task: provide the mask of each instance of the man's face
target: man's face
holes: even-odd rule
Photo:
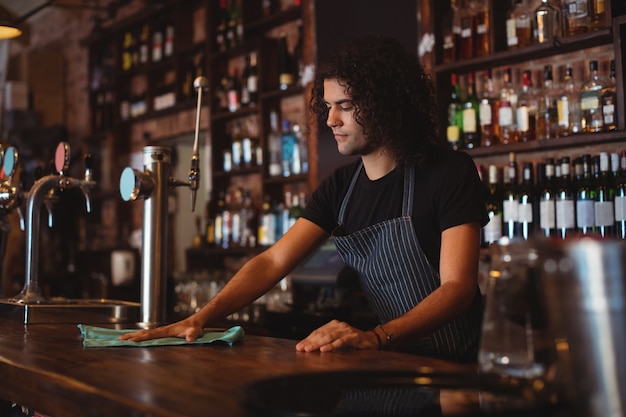
[[[363,134],[363,127],[357,123],[354,117],[355,107],[347,93],[345,86],[339,83],[338,79],[328,79],[324,81],[324,100],[328,108],[327,124],[331,129],[337,144],[338,150],[342,155],[365,155],[371,151],[366,139]]]

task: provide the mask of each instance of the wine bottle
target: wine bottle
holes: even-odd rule
[[[497,124],[497,93],[495,92],[491,69],[484,70],[483,86],[479,106],[479,110],[481,146],[491,146],[497,144],[498,140],[499,128]]]
[[[488,182],[486,200],[486,207],[489,219],[489,221],[483,228],[483,246],[488,246],[497,241],[502,237],[502,221],[503,217],[502,208],[503,196],[499,181],[498,166],[491,164],[488,169]]]
[[[451,85],[450,100],[448,104],[448,124],[446,133],[447,135],[447,140],[449,147],[458,151],[462,146],[463,113],[461,104],[460,89],[458,82],[457,74],[453,73],[451,76]]]
[[[459,58],[458,54],[460,42],[461,27],[459,9],[458,4],[461,0],[450,0],[450,8],[444,19],[443,28],[443,64],[450,63],[457,61]]]
[[[595,216],[595,226],[596,230],[603,238],[612,237],[615,232],[614,198],[615,192],[611,184],[608,153],[606,152],[600,152],[600,154],[594,156],[594,174],[595,196],[594,212]]]
[[[504,173],[503,200],[502,209],[503,207],[503,227],[504,225],[503,235],[508,237],[511,239],[519,234],[518,224],[519,220],[519,208],[518,181],[516,156],[514,152],[510,152],[508,165]]]
[[[467,78],[467,93],[466,98],[463,104],[463,125],[462,134],[464,147],[468,149],[477,148],[480,144],[480,134],[478,128],[480,124],[479,115],[479,102],[477,98],[473,72],[469,72]]]
[[[528,240],[533,235],[535,226],[534,220],[536,217],[537,208],[536,199],[536,193],[534,185],[533,165],[529,162],[524,162],[522,165],[522,179],[518,193],[518,214],[519,234],[524,240]]]
[[[255,106],[258,102],[259,97],[258,86],[258,76],[257,53],[253,50],[249,55],[249,70],[247,80],[247,88],[249,96],[249,106]]]
[[[292,58],[287,45],[287,36],[285,32],[281,32],[279,40],[279,67],[278,65],[279,74],[278,79],[279,83],[279,87],[281,90],[285,90],[294,83],[294,79],[293,72],[291,62],[292,64]]]
[[[589,62],[589,76],[582,85],[580,97],[580,104],[582,115],[582,131],[586,133],[593,133],[600,132],[603,128],[603,120],[602,109],[600,105],[600,97],[603,86],[598,73],[598,63],[596,59]]]
[[[539,211],[540,209],[539,217],[540,229],[543,236],[548,237],[554,236],[556,231],[556,193],[554,184],[555,166],[555,162],[553,158],[547,158],[545,162],[544,170],[544,175],[541,190],[539,194]]]
[[[575,233],[576,228],[575,205],[575,194],[571,180],[570,169],[570,157],[564,156],[559,160],[560,168],[560,175],[557,180],[556,201],[555,205],[556,209],[556,222],[557,234],[561,239],[565,239]]]
[[[591,234],[595,232],[595,190],[592,183],[592,159],[590,154],[584,154],[582,157],[582,179],[577,183],[576,202],[576,218],[577,230],[580,234],[587,235]]]
[[[461,12],[460,20],[461,24],[461,32],[459,56],[460,60],[468,60],[472,58],[474,54],[474,43],[476,36],[476,11],[474,2],[470,0],[465,0]]]
[[[622,150],[620,153],[620,168],[619,173],[615,180],[615,193],[614,206],[615,220],[616,236],[621,239],[626,239],[626,150]]]

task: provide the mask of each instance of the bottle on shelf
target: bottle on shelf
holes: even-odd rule
[[[537,205],[532,162],[524,162],[522,165],[522,179],[518,193],[518,216],[519,234],[524,240],[528,240],[535,232],[535,223],[534,221],[537,217],[538,206]]]
[[[450,97],[448,105],[448,123],[446,132],[448,145],[453,149],[457,150],[462,148],[463,112],[461,102],[460,88],[457,74],[453,73],[451,76],[451,88]]]
[[[563,36],[567,37],[569,36],[573,36],[589,32],[590,28],[589,5],[587,0],[562,0],[562,18]]]
[[[273,109],[270,113],[270,129],[267,138],[267,143],[269,156],[268,173],[270,177],[276,177],[282,175],[282,148],[281,133],[279,129],[278,113]]]
[[[560,95],[554,86],[552,65],[548,64],[544,66],[544,79],[542,88],[540,94],[537,125],[537,140],[556,139],[558,130],[558,121],[557,100]]]
[[[293,64],[294,80],[300,83],[303,77],[305,68],[304,61],[304,39],[303,26],[300,22],[298,25],[298,38],[293,51]]]
[[[459,51],[461,31],[460,11],[458,5],[461,0],[450,0],[450,8],[444,19],[443,28],[443,40],[442,45],[443,51],[443,63],[445,64],[454,62],[459,59]]]
[[[153,29],[152,36],[152,55],[151,53],[152,62],[160,62],[163,57],[164,30],[161,20]]]
[[[258,227],[258,243],[262,246],[269,246],[276,242],[275,234],[276,228],[276,216],[269,196],[265,195],[263,200],[259,222]]]
[[[589,235],[595,233],[595,190],[593,186],[592,173],[592,159],[590,154],[584,154],[582,157],[582,178],[577,181],[576,202],[576,219],[577,231],[583,235]]]
[[[279,86],[280,90],[285,90],[291,86],[294,82],[294,77],[292,67],[292,57],[289,51],[287,43],[287,34],[281,31],[279,41],[279,64],[278,68],[279,72],[278,76]]]
[[[122,64],[122,68],[125,72],[131,69],[133,65],[132,54],[133,37],[132,32],[129,30],[124,33],[122,48],[122,58],[121,60]]]
[[[268,17],[274,14],[276,11],[277,6],[276,1],[272,0],[262,0],[261,4],[262,12],[263,17]]]
[[[557,103],[558,123],[558,137],[567,136],[581,132],[581,126],[580,122],[581,118],[580,105],[580,95],[573,76],[573,69],[571,65],[567,63],[565,70],[563,85],[563,89]]]
[[[480,144],[480,133],[478,129],[480,125],[479,104],[478,98],[476,94],[476,90],[474,78],[474,73],[470,72],[467,76],[467,92],[465,101],[463,103],[462,109],[463,122],[462,135],[464,147],[468,149],[477,148]]]
[[[491,71],[491,69],[484,70],[483,86],[480,99],[479,106],[480,132],[481,141],[480,146],[486,147],[494,145],[498,143],[499,129],[497,122],[498,118],[497,97]]]
[[[517,174],[518,166],[516,160],[516,156],[514,152],[510,152],[508,165],[504,171],[503,200],[502,206],[503,210],[503,235],[511,239],[512,239],[520,234],[519,227],[519,196],[518,173]]]
[[[476,26],[476,11],[474,2],[471,0],[462,0],[461,14],[460,18],[461,24],[461,32],[459,56],[459,60],[468,60],[474,57],[474,42],[476,38],[476,34],[475,30]]]
[[[490,20],[490,13],[489,2],[486,0],[470,0],[470,3],[474,3],[469,7],[475,9],[475,31],[476,37],[474,41],[474,56],[480,57],[482,56],[486,56],[491,52],[490,35],[491,37]]]
[[[510,67],[508,67],[503,70],[502,79],[503,84],[500,90],[498,113],[498,122],[500,129],[500,142],[503,144],[508,144],[516,142],[518,134],[515,117],[518,103],[518,95],[512,83],[512,72]]]
[[[533,17],[533,39],[534,43],[553,43],[555,39],[561,36],[561,14],[558,8],[554,6],[552,0],[542,0],[538,7],[534,10]]]
[[[617,88],[615,64],[615,60],[613,58],[610,62],[610,70],[608,78],[603,86],[600,97],[600,105],[602,110],[603,122],[603,131],[613,131],[617,129],[617,124],[616,115],[618,114],[617,103]]]
[[[609,156],[607,152],[600,152],[599,155],[594,155],[593,159],[594,169],[595,202],[594,205],[595,225],[596,231],[601,237],[605,238],[614,236],[615,232],[615,220],[614,205],[615,191],[612,183],[609,164]]]
[[[622,150],[620,153],[619,164],[619,171],[614,181],[615,183],[615,193],[614,204],[615,220],[616,236],[621,239],[626,239],[626,150]]]
[[[163,54],[164,58],[169,58],[173,56],[174,52],[174,41],[175,31],[173,22],[169,19],[165,25],[164,34]]]
[[[241,80],[238,71],[234,70],[230,78],[229,82],[229,86],[227,91],[228,109],[231,112],[235,112],[240,109],[241,105],[241,96],[240,98],[241,90]]]
[[[507,14],[506,26],[507,44],[508,48],[511,49],[522,48],[531,45],[532,41],[532,26],[531,11],[528,6],[527,0],[515,0],[512,7]]]
[[[590,28],[592,31],[604,29],[607,25],[606,21],[605,4],[605,0],[589,0],[589,6]]]
[[[227,29],[229,18],[226,0],[220,0],[219,5],[218,18],[218,22],[216,27],[215,38],[216,47],[217,51],[224,52],[227,48],[227,43],[226,39],[227,35]]]
[[[541,186],[539,196],[539,225],[542,236],[549,237],[554,236],[556,232],[556,208],[555,173],[555,163],[554,158],[548,158],[545,160],[544,171],[541,180]]]
[[[559,159],[560,170],[560,174],[557,180],[555,210],[556,208],[556,222],[557,236],[564,239],[575,233],[576,227],[575,204],[575,193],[571,179],[570,159],[567,155]]]
[[[593,133],[600,132],[603,128],[603,120],[602,109],[600,105],[600,97],[603,87],[598,71],[598,60],[589,60],[589,76],[584,82],[581,87],[580,101],[581,113],[581,127],[583,132],[588,133]]]
[[[257,55],[256,51],[252,51],[249,55],[249,68],[247,76],[247,89],[249,97],[249,106],[255,106],[258,102],[259,97],[258,86],[258,72]]]
[[[518,103],[516,111],[517,130],[518,132],[519,142],[530,142],[536,140],[537,121],[539,104],[537,97],[532,88],[532,74],[530,70],[524,70],[522,73],[521,90],[518,99]]]
[[[146,23],[142,26],[140,38],[139,55],[139,62],[142,66],[148,63],[150,58],[150,32],[149,25]]]
[[[488,180],[486,198],[486,207],[489,218],[489,222],[483,227],[482,232],[483,239],[482,246],[486,247],[499,240],[502,236],[502,223],[503,215],[502,210],[503,195],[499,180],[499,169],[497,165],[491,164],[488,168]]]
[[[288,177],[294,174],[295,153],[297,148],[296,143],[296,139],[293,131],[291,128],[291,123],[287,120],[283,120],[282,125],[281,143],[282,153],[281,164],[283,177]]]
[[[250,106],[250,95],[248,85],[248,81],[250,74],[250,58],[249,54],[245,56],[243,72],[241,73],[240,86],[240,102],[242,107],[246,107]]]
[[[298,123],[294,123],[292,128],[296,137],[296,141],[299,151],[298,150],[299,163],[295,165],[299,165],[301,173],[307,173],[309,168],[308,163],[308,145],[306,139],[306,137],[303,133],[302,129]]]

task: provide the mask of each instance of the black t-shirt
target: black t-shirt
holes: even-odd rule
[[[469,155],[460,151],[443,150],[422,166],[415,167],[415,187],[412,219],[418,239],[432,266],[439,270],[439,260],[442,231],[458,225],[475,222],[483,226],[488,222],[484,198],[484,191],[475,164]],[[347,207],[344,223],[344,234],[350,234],[369,226],[388,219],[401,216],[403,195],[404,173],[404,166],[400,164],[392,172],[381,178],[371,182],[362,169]],[[358,161],[339,168],[329,177],[321,183],[306,206],[303,217],[315,223],[330,233],[337,227],[340,207],[354,173],[360,163]]]

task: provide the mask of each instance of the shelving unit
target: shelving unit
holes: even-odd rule
[[[581,134],[555,139],[476,148],[463,150],[473,157],[477,163],[503,163],[507,160],[509,152],[514,152],[530,159],[544,157],[547,151],[604,150],[614,148],[626,140],[626,122],[624,112],[624,47],[623,41],[626,31],[626,19],[617,1],[607,2],[606,11],[607,27],[601,30],[558,39],[552,44],[536,44],[514,50],[507,50],[505,31],[506,12],[511,5],[508,1],[491,0],[489,4],[492,33],[491,41],[492,53],[487,56],[450,63],[443,64],[441,42],[436,42],[437,46],[433,52],[425,57],[425,66],[431,69],[438,92],[440,131],[445,132],[447,117],[446,107],[449,99],[448,94],[450,90],[450,76],[454,73],[461,75],[476,71],[507,66],[520,67],[531,61],[540,60],[551,60],[556,64],[563,64],[561,58],[577,51],[586,50],[592,51],[596,48],[612,48],[616,64],[619,116],[618,114],[618,131],[589,134]],[[422,15],[433,17],[420,28],[420,36],[432,32],[436,39],[442,39],[442,17],[449,13],[450,3],[431,1],[421,3]]]

